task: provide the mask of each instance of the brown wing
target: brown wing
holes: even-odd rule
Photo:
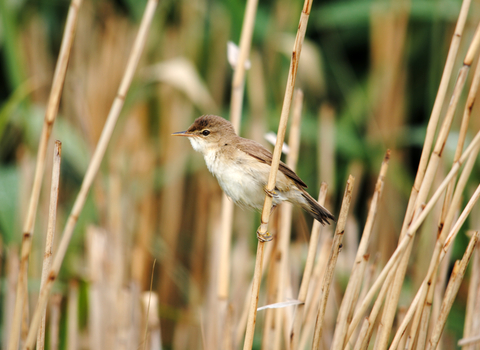
[[[240,150],[266,164],[271,165],[272,161],[272,153],[260,144],[252,140],[242,138],[242,142],[237,143],[236,147]],[[291,179],[298,185],[303,188],[307,188],[307,185],[300,179],[296,173],[292,170],[284,163],[280,160],[279,170],[285,175]]]

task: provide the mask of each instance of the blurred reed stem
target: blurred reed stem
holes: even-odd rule
[[[79,215],[85,203],[87,195],[99,168],[123,105],[141,55],[147,36],[148,31],[158,2],[158,0],[149,0],[146,7],[128,62],[124,75],[106,122],[93,156],[89,164],[79,193],[78,194],[71,212],[68,218],[57,253],[54,259],[52,268],[47,281],[41,291],[34,315],[33,315],[25,348],[32,349],[35,337],[40,321],[41,311],[45,306],[47,302],[49,293],[57,276],[60,269],[75,227]]]
[[[56,140],[53,157],[53,167],[51,185],[49,211],[47,233],[44,256],[42,269],[41,284],[41,288],[45,283],[51,266],[52,254],[52,250],[55,233],[56,218],[59,189],[60,170],[61,158],[61,148],[62,146],[60,141]],[[42,312],[43,314],[37,337],[37,350],[44,350],[46,313],[46,305]]]
[[[63,88],[72,45],[76,29],[79,8],[83,0],[73,0],[70,4],[61,45],[46,110],[38,148],[34,179],[27,212],[24,224],[22,241],[20,267],[20,278],[18,278],[15,304],[15,308],[9,338],[8,350],[17,350],[19,338],[22,316],[25,311],[23,301],[26,297],[27,293],[27,271],[28,261],[31,250],[37,209],[45,167],[48,144],[59,106],[60,98]]]
[[[330,255],[323,278],[322,285],[322,294],[316,320],[315,327],[312,350],[318,350],[320,347],[320,343],[322,335],[322,328],[323,328],[325,312],[330,290],[330,286],[333,279],[333,275],[335,267],[342,245],[343,237],[352,196],[353,187],[355,179],[350,175],[346,185],[346,187],[334,236]]]
[[[346,337],[349,323],[348,320],[351,320],[360,289],[363,280],[366,263],[365,256],[367,253],[367,249],[376,215],[378,203],[380,199],[382,191],[390,157],[390,151],[387,149],[380,171],[371,203],[370,208],[355,259],[354,265],[351,272],[349,280],[338,314],[333,341],[331,349],[343,349],[346,342]]]
[[[272,158],[271,167],[268,182],[266,187],[266,191],[273,192],[276,182],[276,177],[279,165],[283,143],[287,126],[298,67],[301,52],[312,4],[310,0],[305,0],[301,15],[294,46],[291,57],[290,67],[281,115],[277,134],[277,138]],[[244,344],[244,350],[252,348],[257,308],[258,298],[260,287],[260,280],[262,273],[261,269],[263,260],[264,244],[263,237],[270,237],[267,231],[272,205],[272,197],[267,194],[265,200],[261,216],[261,224],[257,232],[257,236],[259,240],[253,280],[251,299],[249,307],[246,332]]]
[[[291,203],[285,202],[282,206],[281,210],[280,225],[278,232],[277,253],[280,258],[274,261],[274,269],[278,269],[278,275],[276,291],[276,302],[278,303],[286,301],[286,291],[288,288],[287,280],[290,273],[289,262],[289,250],[291,233],[292,217],[292,211],[293,207]],[[303,92],[297,89],[294,95],[293,102],[293,110],[288,142],[289,150],[286,160],[286,165],[295,172],[297,163],[300,144],[300,126],[302,114],[303,100]],[[275,333],[273,343],[273,350],[279,350],[281,347],[281,342],[284,332],[285,308],[277,308],[275,311],[275,323],[274,321]]]
[[[303,303],[297,306],[294,316],[294,322],[290,334],[290,349],[298,349],[298,345],[302,323],[304,322],[306,308],[305,310],[305,305],[310,284],[318,246],[319,238],[322,226],[319,222],[315,220],[312,227],[308,250],[307,257],[297,300]],[[324,181],[321,185],[318,202],[321,205],[325,205],[327,193],[327,185]]]

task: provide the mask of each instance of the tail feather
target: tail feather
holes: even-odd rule
[[[304,210],[306,210],[309,214],[323,225],[331,223],[328,220],[336,221],[335,217],[325,208],[321,205],[302,188],[302,195],[306,201],[302,206]]]

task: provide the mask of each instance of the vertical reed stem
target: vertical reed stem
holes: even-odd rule
[[[59,187],[61,156],[61,142],[57,140],[55,144],[53,159],[53,166],[50,197],[49,215],[46,242],[42,271],[41,282],[41,289],[45,282],[51,266],[52,254],[52,248],[54,239],[55,231],[56,218]],[[45,331],[46,305],[43,310],[43,314],[37,337],[37,350],[44,350]]]
[[[83,0],[72,0],[70,5],[57,63],[56,66],[42,130],[40,138],[33,185],[23,230],[20,267],[20,276],[18,280],[15,305],[15,309],[9,339],[8,350],[17,350],[19,338],[23,307],[23,301],[26,296],[27,290],[27,271],[28,261],[31,249],[33,233],[42,180],[44,172],[48,143],[56,117],[59,105],[60,97],[62,92],[71,50],[75,34],[79,7]]]

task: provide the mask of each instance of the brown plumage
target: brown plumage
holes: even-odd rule
[[[177,133],[173,135],[189,137],[192,147],[203,154],[208,168],[217,179],[224,192],[238,205],[259,210],[263,207],[265,192],[272,160],[272,153],[257,142],[240,137],[236,134],[231,123],[223,118],[212,115],[206,115],[196,119],[187,131]],[[327,224],[329,220],[335,220],[333,215],[306,192],[307,185],[299,178],[297,174],[284,163],[280,161],[275,190],[272,197],[274,207],[285,200],[300,206],[322,224]]]

